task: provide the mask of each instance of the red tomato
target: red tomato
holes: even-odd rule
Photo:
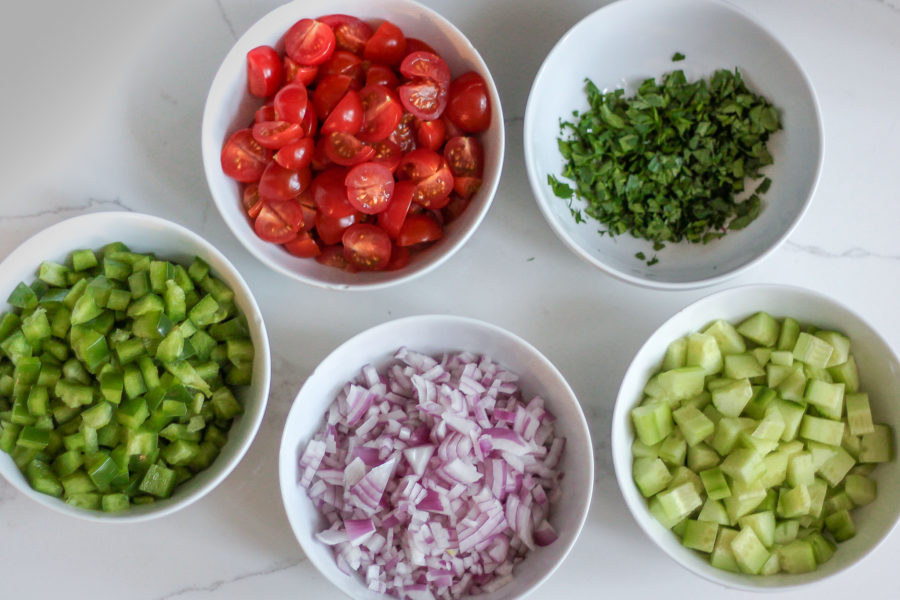
[[[338,165],[347,166],[353,166],[371,160],[374,156],[375,152],[373,148],[364,144],[357,138],[351,134],[336,131],[323,138],[325,140],[324,147],[325,156],[331,161]]]
[[[370,144],[375,152],[372,161],[383,165],[389,169],[392,173],[396,171],[402,156],[402,151],[397,144],[389,140],[384,140]]]
[[[396,172],[398,179],[410,179],[416,182],[424,179],[432,175],[441,167],[443,160],[441,156],[435,151],[423,148],[418,148],[403,155]]]
[[[308,231],[300,231],[294,239],[283,244],[284,248],[291,254],[303,258],[310,258],[320,256],[321,250],[318,244]]]
[[[459,136],[448,140],[443,151],[443,156],[449,167],[454,177],[481,177],[483,173],[484,161],[483,148],[476,138],[468,136]]]
[[[242,193],[242,205],[248,217],[252,220],[258,215],[262,207],[262,202],[259,193],[257,183],[251,183],[244,186]]]
[[[359,94],[355,90],[350,89],[332,110],[320,128],[320,133],[324,136],[337,131],[355,135],[359,133],[363,124],[364,114],[364,107]]]
[[[283,70],[285,83],[297,83],[306,86],[310,86],[315,80],[318,74],[318,66],[312,65],[300,65],[287,56],[285,56]]]
[[[392,245],[391,256],[389,261],[383,270],[388,271],[392,271],[401,269],[409,264],[410,260],[410,253],[408,248],[395,245]]]
[[[317,111],[312,103],[309,103],[301,125],[305,136],[311,138],[316,134],[318,123]]]
[[[370,25],[363,21],[355,17],[343,14],[334,14],[321,17],[317,20],[328,25],[333,29],[336,40],[336,48],[340,50],[345,50],[358,55],[362,53],[364,47],[366,42],[372,35],[373,31]]]
[[[356,209],[365,214],[375,214],[384,211],[387,207],[393,193],[395,185],[393,175],[389,168],[375,162],[366,162],[353,167],[348,173],[344,181],[348,201]]]
[[[252,95],[263,98],[273,95],[282,84],[283,68],[281,58],[271,46],[263,45],[250,50],[247,55],[247,64],[248,86],[249,91]]]
[[[327,245],[337,244],[341,242],[344,231],[359,220],[360,213],[354,212],[342,218],[333,218],[325,216],[320,212],[316,215],[315,228],[316,232],[322,242]]]
[[[420,39],[407,37],[407,43],[406,50],[407,54],[421,51],[428,52],[435,54],[438,54],[432,47]]]
[[[297,141],[286,144],[279,149],[273,157],[275,162],[287,169],[292,169],[297,170],[310,166],[315,148],[315,143],[312,137],[305,137]]]
[[[436,151],[444,145],[445,137],[445,126],[443,120],[438,119],[428,121],[416,120],[415,124],[417,136],[417,147],[424,148]]]
[[[441,210],[441,213],[445,223],[449,223],[456,219],[465,211],[469,204],[469,199],[461,197],[455,194],[451,196],[450,202]]]
[[[282,201],[268,201],[264,203],[254,222],[254,229],[258,236],[266,241],[281,244],[291,241],[297,236],[302,220],[302,214],[299,204],[293,200],[286,200]]]
[[[336,44],[335,34],[331,28],[324,23],[310,19],[301,19],[292,26],[284,36],[285,50],[286,54],[300,65],[318,65],[326,61],[334,51]]]
[[[279,121],[273,103],[269,102],[258,109],[254,114],[254,122],[258,123],[266,121]]]
[[[447,88],[450,84],[451,80],[451,76],[449,67],[444,59],[432,52],[420,51],[406,55],[399,67],[400,72],[408,79],[413,80],[421,78],[430,79],[436,82],[441,88]]]
[[[364,87],[360,92],[360,97],[364,113],[362,126],[358,134],[360,140],[366,142],[377,142],[385,139],[399,126],[403,113],[403,109],[395,93],[389,87],[378,85]]]
[[[317,208],[313,200],[310,189],[308,189],[297,197],[297,201],[299,202],[303,216],[303,224],[301,229],[307,231],[313,229],[317,212]]]
[[[343,253],[348,262],[364,270],[381,270],[389,263],[392,244],[386,232],[377,226],[366,223],[358,223],[347,228],[342,237]]]
[[[440,239],[443,235],[443,230],[434,217],[427,213],[408,215],[399,233],[397,240],[397,246],[407,247],[434,241]]]
[[[255,140],[259,142],[262,146],[271,149],[276,150],[288,144],[298,141],[305,136],[301,124],[284,121],[262,121],[264,122],[255,123],[252,128],[252,134]]]
[[[287,169],[273,161],[268,164],[259,181],[259,194],[266,202],[281,200],[285,201],[290,200],[295,201],[296,196],[309,187],[312,172],[307,168],[297,170]]]
[[[333,166],[325,169],[314,177],[309,188],[310,196],[312,201],[319,211],[325,211],[328,216],[334,216],[334,208],[347,206],[346,214],[354,212],[347,202],[344,182],[348,169],[341,167]]]
[[[335,242],[334,245],[329,245],[323,248],[320,255],[315,258],[316,261],[324,265],[333,267],[350,272],[355,272],[359,270],[355,265],[351,265],[344,256],[343,247]]]
[[[319,77],[323,78],[332,75],[341,74],[346,75],[352,78],[357,89],[361,86],[365,78],[365,74],[361,59],[351,52],[343,50],[336,50],[329,60],[319,66]]]
[[[452,174],[447,166],[444,163],[435,173],[427,177],[416,182],[413,197],[413,201],[420,204],[427,209],[437,210],[443,208],[449,201],[449,197],[454,188],[454,180]]]
[[[383,212],[379,213],[377,221],[379,227],[385,230],[392,239],[396,239],[408,213],[412,200],[415,184],[407,180],[402,181],[398,181],[395,185],[393,193],[387,207]]]
[[[239,130],[230,137],[223,148],[220,159],[223,171],[226,175],[240,182],[254,182],[259,180],[271,157],[271,152],[254,139],[250,128],[248,128]]]
[[[389,140],[397,144],[403,152],[408,152],[414,150],[416,146],[416,136],[414,124],[415,118],[413,115],[407,112],[401,118],[400,122],[395,130],[389,135]]]
[[[312,97],[313,102],[317,115],[321,118],[325,118],[353,85],[353,79],[346,75],[339,74],[323,77],[317,84]]]
[[[458,127],[458,126],[448,119],[445,110],[440,119],[444,122],[446,134],[446,139],[449,140],[455,137],[465,136],[467,134]]]
[[[486,84],[483,78],[478,73],[471,71],[460,76],[450,84],[449,93],[449,98],[446,109],[447,117],[462,130],[471,133],[484,131],[490,126],[491,108]]]
[[[302,123],[309,103],[307,88],[303,84],[291,83],[282,87],[276,94],[274,98],[274,107],[278,116],[282,120],[298,124]]]
[[[420,78],[398,87],[398,92],[401,102],[406,110],[411,113],[417,118],[425,120],[431,120],[440,117],[448,103],[448,91],[446,87],[442,87],[433,79]]]
[[[480,188],[482,184],[482,178],[470,176],[462,176],[458,177],[454,176],[453,190],[462,198],[467,200],[471,198]]]
[[[365,86],[381,85],[393,89],[399,84],[399,79],[394,71],[390,67],[376,63],[370,63],[365,72]]]
[[[401,62],[406,53],[406,39],[399,27],[387,21],[383,21],[375,31],[370,39],[366,42],[362,56],[367,60],[390,65],[395,65]]]

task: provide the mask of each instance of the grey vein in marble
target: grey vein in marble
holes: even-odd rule
[[[809,254],[817,257],[826,258],[872,259],[895,260],[900,260],[900,254],[883,254],[872,252],[860,247],[852,247],[839,252],[830,251],[818,246],[812,245],[804,245],[789,241],[784,246],[792,251]]]
[[[117,207],[125,211],[134,212],[134,210],[128,206],[119,198],[109,199],[89,198],[84,204],[65,206],[60,206],[39,211],[33,213],[11,214],[2,214],[3,218],[20,220],[38,218],[46,216],[57,215],[72,213],[81,213],[96,208]]]
[[[209,584],[186,587],[156,598],[156,600],[169,600],[193,593],[211,593],[215,592],[224,586],[236,583],[247,579],[269,575],[287,570],[306,562],[304,557],[304,559],[290,561],[282,561],[261,570],[238,575],[230,579],[225,579],[217,580]]]
[[[216,0],[215,3],[222,17],[222,18],[231,34],[234,39],[237,39],[238,37],[237,33],[233,24],[229,18],[227,12],[222,4],[222,0]]]

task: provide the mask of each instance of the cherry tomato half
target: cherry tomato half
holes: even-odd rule
[[[317,20],[330,26],[335,36],[337,49],[348,51],[360,56],[366,43],[373,33],[372,26],[358,18],[344,14],[333,14],[317,18]]]
[[[312,137],[304,137],[298,141],[286,144],[279,149],[273,157],[275,162],[287,169],[297,170],[310,166],[315,148],[315,143]]]
[[[290,58],[301,65],[318,65],[326,61],[334,51],[336,44],[335,35],[331,27],[322,22],[307,18],[297,21],[284,35],[285,51]]]
[[[265,201],[260,211],[254,222],[254,230],[261,239],[274,243],[283,244],[292,240],[298,235],[302,221],[302,214],[299,203],[293,200],[285,200],[281,201]]]
[[[442,88],[447,88],[451,82],[451,76],[449,67],[444,59],[432,52],[422,51],[410,53],[404,57],[399,68],[400,72],[408,79],[413,80],[420,78],[430,79],[434,81]]]
[[[364,107],[361,101],[359,93],[350,88],[335,106],[325,120],[320,129],[321,135],[326,135],[338,131],[354,135],[358,134],[363,124],[364,114]]]
[[[343,234],[342,241],[344,257],[352,264],[363,270],[381,270],[387,265],[390,259],[392,245],[387,233],[377,226],[366,223],[358,223],[347,228]]]
[[[273,161],[268,164],[259,181],[259,192],[264,201],[293,200],[310,185],[311,171],[307,168],[297,170],[287,169]]]
[[[296,142],[304,137],[304,133],[301,125],[297,123],[293,123],[285,121],[262,121],[254,124],[252,128],[252,134],[255,140],[264,147],[275,150],[279,149],[288,144]]]
[[[223,171],[226,175],[240,182],[254,182],[259,180],[262,175],[271,156],[271,152],[254,139],[250,128],[238,130],[230,137],[223,148],[220,159]]]
[[[251,183],[244,186],[242,193],[242,206],[250,220],[255,219],[261,210],[263,204],[260,197],[257,183]]]
[[[355,208],[365,214],[374,214],[382,212],[386,209],[394,191],[395,184],[392,172],[385,166],[376,162],[366,162],[353,167],[348,173],[344,181],[348,201]]]
[[[400,124],[403,114],[403,109],[396,95],[390,88],[380,85],[364,86],[359,95],[364,112],[362,124],[358,136],[360,140],[371,143],[386,139]]]
[[[412,200],[415,184],[407,180],[396,182],[392,196],[387,207],[383,212],[379,213],[377,221],[379,227],[385,230],[392,239],[396,239],[407,216]]]
[[[448,140],[443,150],[443,156],[455,177],[481,177],[483,173],[484,161],[483,148],[476,138],[469,136],[459,136]]]
[[[367,60],[388,65],[395,65],[401,62],[406,53],[406,39],[399,27],[387,21],[383,21],[375,31],[370,39],[366,42],[362,56]]]
[[[273,102],[276,113],[281,120],[299,124],[302,123],[309,103],[308,92],[304,85],[297,83],[290,83],[281,88],[276,94]]]
[[[428,120],[430,121],[417,120],[415,123],[417,138],[417,147],[429,149],[435,151],[439,150],[444,145],[445,139],[445,128],[444,121],[440,119]]]
[[[429,213],[409,214],[400,230],[397,240],[397,245],[405,247],[436,241],[443,236],[443,230],[440,224]]]
[[[318,74],[318,66],[314,65],[300,65],[289,57],[285,55],[284,59],[283,76],[285,84],[292,83],[297,83],[305,86],[309,86],[315,81]]]
[[[252,95],[262,98],[266,98],[274,94],[282,84],[283,66],[279,55],[271,46],[263,45],[249,51],[246,58],[247,62],[248,90]]]
[[[291,254],[303,258],[310,258],[319,256],[321,253],[321,249],[318,244],[308,231],[299,231],[295,238],[283,244],[284,248]]]
[[[439,85],[434,79],[420,78],[398,87],[398,94],[405,109],[419,119],[430,120],[439,118],[447,106],[449,95],[448,89]]]
[[[460,76],[450,84],[449,93],[449,98],[446,109],[447,117],[462,130],[471,133],[481,132],[489,128],[491,116],[491,108],[486,84],[483,78],[478,73],[471,71]]]
[[[336,131],[323,138],[325,141],[324,148],[325,156],[331,161],[339,165],[346,166],[353,166],[370,160],[374,157],[375,151],[372,147],[366,145],[353,135],[345,132]]]

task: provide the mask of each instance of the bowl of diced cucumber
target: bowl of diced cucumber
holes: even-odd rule
[[[900,361],[891,346],[853,310],[817,292],[784,285],[748,285],[719,292],[691,304],[666,321],[638,351],[621,384],[612,422],[612,450],[617,479],[627,505],[643,531],[678,563],[704,578],[731,587],[750,590],[780,590],[820,581],[852,566],[877,547],[900,519],[900,463],[894,458],[895,434],[900,418]]]
[[[169,514],[201,498],[225,478],[245,454],[261,423],[270,385],[270,356],[265,326],[252,292],[232,264],[210,243],[184,227],[157,217],[130,212],[106,212],[83,215],[55,224],[27,240],[0,263],[0,296],[7,302],[0,310],[0,473],[12,485],[36,501],[57,511],[91,520],[134,522]]]

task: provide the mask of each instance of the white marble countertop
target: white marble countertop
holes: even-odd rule
[[[207,497],[179,513],[143,524],[106,526],[70,518],[45,509],[0,480],[0,598],[127,598],[137,600],[202,600],[208,598],[335,598],[341,596],[305,559],[290,530],[281,505],[276,476],[277,447],[286,413],[303,380],[326,354],[355,333],[395,317],[430,312],[466,315],[498,324],[534,343],[562,370],[582,402],[594,436],[597,479],[591,513],[577,546],[564,564],[532,598],[750,597],[709,583],[678,567],[639,530],[622,501],[613,474],[608,438],[610,416],[621,376],[644,338],[680,307],[716,289],[667,293],[634,287],[610,278],[573,256],[554,235],[537,209],[525,177],[521,129],[527,92],[540,62],[561,34],[602,1],[424,0],[461,28],[481,51],[499,85],[506,116],[508,146],[503,180],[490,214],[465,248],[438,270],[410,284],[362,295],[313,289],[270,272],[239,245],[214,208],[202,173],[199,142],[200,118],[209,83],[228,47],[253,21],[279,3],[275,0],[153,0],[26,1],[0,3],[0,112],[6,120],[0,138],[0,258],[38,230],[71,216],[98,210],[130,210],[159,215],[183,224],[212,241],[234,262],[255,290],[269,329],[274,360],[272,392],[265,420],[249,453],[229,478]],[[855,308],[895,345],[900,345],[897,299],[900,295],[900,110],[900,2],[896,0],[742,0],[737,2],[783,41],[807,69],[820,99],[826,137],[824,172],[810,210],[790,240],[766,261],[720,287],[759,282],[791,283],[822,291]],[[787,598],[897,598],[895,580],[900,534],[896,531],[870,557],[822,586],[775,596]]]

